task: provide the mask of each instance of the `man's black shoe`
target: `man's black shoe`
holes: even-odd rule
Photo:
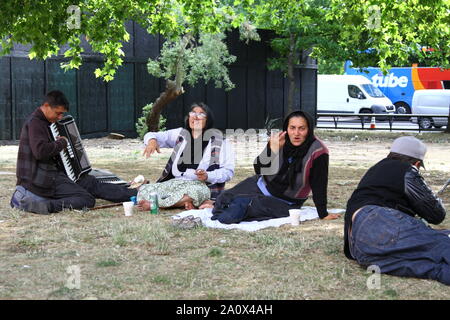
[[[45,201],[38,201],[34,200],[30,197],[24,197],[24,198],[20,200],[20,208],[28,212],[31,212],[39,214],[49,214],[50,212],[49,213],[48,203]]]

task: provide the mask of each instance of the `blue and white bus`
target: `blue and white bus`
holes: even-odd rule
[[[446,70],[434,67],[395,67],[390,69],[385,76],[380,68],[370,67],[362,69],[356,68],[352,68],[352,63],[348,60],[345,64],[345,74],[350,75],[362,75],[369,79],[373,85],[377,87],[393,102],[396,107],[397,113],[404,114],[411,113],[412,99],[415,90],[430,89],[450,89],[450,70]]]

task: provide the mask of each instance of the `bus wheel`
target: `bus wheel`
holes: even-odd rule
[[[399,114],[403,115],[404,114],[411,114],[411,109],[409,105],[407,103],[403,102],[398,102],[394,104],[396,107],[396,113]],[[411,119],[408,117],[399,117],[396,119],[400,120],[404,120],[408,121]]]

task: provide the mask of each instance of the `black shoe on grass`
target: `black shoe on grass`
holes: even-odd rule
[[[24,197],[24,198],[20,200],[20,206],[24,211],[31,212],[39,214],[48,214],[50,213],[48,205],[49,204],[45,201],[38,201],[34,200],[30,197]]]

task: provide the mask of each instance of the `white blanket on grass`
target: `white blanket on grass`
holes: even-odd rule
[[[262,221],[243,221],[239,223],[235,224],[224,224],[216,220],[211,220],[212,214],[212,208],[206,208],[199,210],[190,210],[179,213],[176,215],[172,216],[172,219],[179,219],[191,215],[195,217],[199,217],[205,227],[213,228],[234,229],[239,229],[251,232],[270,227],[278,227],[285,224],[290,224],[290,217],[278,218],[271,219]],[[313,220],[319,218],[315,207],[302,207],[302,211],[300,219],[301,222],[308,220]],[[346,210],[340,209],[333,209],[331,210],[327,210],[331,213],[341,213]]]

